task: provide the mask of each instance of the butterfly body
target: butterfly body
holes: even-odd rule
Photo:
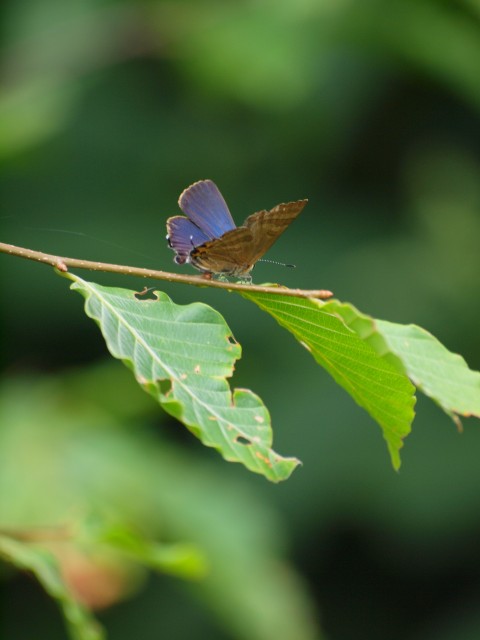
[[[250,273],[256,262],[260,259],[304,208],[308,200],[280,204],[270,210],[263,210],[250,215],[241,227],[237,227],[219,190],[211,180],[204,180],[195,183],[186,189],[179,198],[179,205],[186,216],[173,216],[167,220],[167,239],[171,248],[176,252],[175,261],[179,264],[189,263],[197,269],[207,274],[222,277],[234,277],[247,281],[251,281]]]

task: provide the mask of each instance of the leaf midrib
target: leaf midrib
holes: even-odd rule
[[[193,394],[188,386],[182,383],[181,379],[177,376],[168,365],[164,365],[162,362],[151,349],[138,332],[129,325],[117,311],[116,308],[101,295],[99,291],[91,287],[88,281],[82,280],[83,286],[86,285],[91,295],[96,295],[99,299],[112,313],[125,328],[131,333],[134,338],[138,338],[138,342],[152,355],[152,359],[158,362],[178,385],[185,390],[188,395],[200,406],[207,412],[214,415],[217,419],[223,435],[225,443],[226,441],[233,456],[237,457],[237,453],[233,447],[229,437],[227,437],[226,426],[232,424],[227,421],[215,410],[211,410],[211,406],[201,401],[197,395]],[[252,439],[247,433],[239,429],[236,425],[232,425],[237,433],[250,440]],[[266,448],[262,441],[261,446]],[[201,426],[192,424],[189,426]],[[112,298],[114,294],[109,294]],[[232,396],[233,403],[233,394],[230,392]]]

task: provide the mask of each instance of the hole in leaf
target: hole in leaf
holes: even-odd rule
[[[155,289],[155,287],[143,287],[145,288],[141,291],[135,293],[135,298],[139,300],[158,300],[158,296],[154,293]]]
[[[247,446],[252,444],[251,440],[243,436],[238,436],[235,438],[235,442],[239,444],[241,444]]]
[[[170,379],[159,380],[159,385],[161,393],[166,396],[170,394],[172,389],[172,383]]]
[[[227,341],[231,344],[233,345],[237,345],[238,344],[233,335],[228,335],[227,337]]]

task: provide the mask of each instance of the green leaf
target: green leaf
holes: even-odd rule
[[[414,388],[407,378],[417,387],[436,402],[460,425],[457,415],[480,417],[480,373],[470,370],[462,357],[449,351],[433,336],[425,330],[414,325],[402,325],[374,319],[360,312],[352,305],[333,300],[326,302],[311,299],[291,298],[265,294],[247,293],[243,295],[276,318],[279,323],[293,333],[315,358],[381,426],[390,451],[394,467],[398,468],[400,464],[399,452],[404,437],[409,433],[414,414]]]
[[[7,536],[0,535],[0,556],[4,558],[18,568],[30,571],[34,574],[49,595],[57,601],[61,608],[66,621],[70,637],[74,640],[101,640],[105,637],[102,629],[98,623],[89,613],[87,609],[74,599],[64,582],[60,572],[58,564],[53,554],[45,549],[27,543],[21,542]]]
[[[328,371],[332,376],[380,425],[389,450],[394,468],[398,469],[400,465],[399,451],[403,444],[403,438],[409,433],[414,416],[415,390],[408,378],[402,371],[398,359],[385,348],[383,339],[377,331],[374,320],[358,312],[353,306],[333,300],[326,302],[318,300],[254,293],[241,294],[272,315],[280,324],[291,332],[312,354],[316,361]]]
[[[457,414],[464,416],[475,416],[480,417],[480,372],[470,370],[463,357],[449,351],[432,335],[427,331],[415,325],[401,325],[384,321],[376,321],[377,326],[384,338],[390,350],[400,358],[407,373],[414,384],[437,403],[454,421],[458,422]]]
[[[0,381],[0,521],[5,529],[41,534],[40,539],[47,541],[45,526],[72,533],[67,549],[97,561],[120,578],[118,599],[137,594],[146,576],[137,562],[190,581],[184,588],[165,577],[165,588],[184,589],[187,609],[189,598],[196,598],[205,615],[214,615],[216,625],[223,625],[229,637],[256,640],[319,640],[316,610],[305,583],[286,555],[286,527],[268,493],[259,492],[256,483],[246,486],[239,474],[226,474],[221,465],[213,465],[181,444],[164,440],[145,415],[145,408],[133,403],[138,413],[119,416],[106,408],[98,390],[120,379],[102,364],[68,374],[14,377]],[[117,386],[117,392],[128,398],[139,388],[132,375]],[[180,573],[190,545],[199,553],[190,557]],[[198,572],[202,557],[208,566],[203,579]],[[144,394],[151,411],[158,411],[153,402]],[[66,549],[62,539],[52,550]],[[111,358],[112,369],[124,370]],[[164,611],[166,604],[159,603],[159,611]],[[157,553],[158,546],[162,547],[161,558]],[[161,622],[156,634],[161,637]]]
[[[208,572],[208,563],[205,555],[198,546],[190,543],[161,543],[155,542],[132,530],[123,523],[110,523],[97,519],[94,523],[88,522],[86,528],[86,538],[90,544],[105,545],[140,564],[165,574],[173,575],[184,579],[197,580],[205,577]]]
[[[68,273],[63,275],[74,281],[72,287],[86,298],[85,310],[88,316],[95,320],[100,327],[109,351],[132,369],[139,384],[155,397],[168,413],[180,420],[206,445],[217,449],[226,460],[243,463],[247,468],[275,482],[288,478],[299,462],[296,458],[283,458],[271,449],[272,435],[269,413],[259,397],[249,390],[237,388],[232,392],[226,379],[232,375],[234,363],[241,355],[241,346],[231,340],[231,332],[220,314],[206,305],[199,303],[182,306],[175,305],[165,293],[155,292],[157,299],[139,299],[133,291],[100,286]]]

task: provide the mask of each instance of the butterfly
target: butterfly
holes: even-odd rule
[[[179,199],[179,207],[186,216],[174,216],[167,219],[167,240],[170,247],[176,254],[173,260],[178,264],[188,263],[209,277],[215,276],[221,279],[228,277],[235,277],[245,282],[251,282],[251,271],[255,264],[259,260],[300,213],[307,203],[308,199],[279,204],[270,210],[263,210],[250,215],[240,227],[236,226],[225,201],[217,186],[210,180],[203,180],[194,183],[182,192]]]

